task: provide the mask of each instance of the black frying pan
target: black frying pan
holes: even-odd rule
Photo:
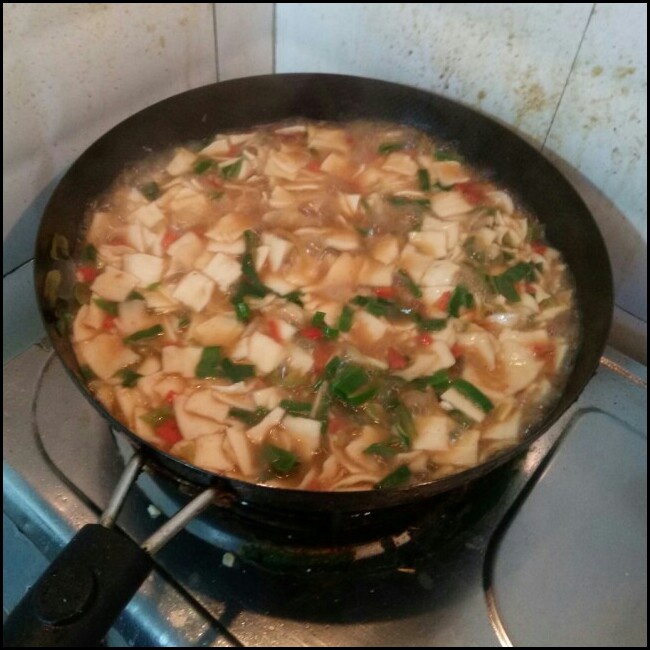
[[[73,164],[56,189],[45,210],[38,233],[35,261],[35,282],[41,311],[55,350],[80,390],[114,428],[124,433],[147,462],[189,485],[210,489],[194,509],[205,507],[216,494],[228,493],[238,500],[288,510],[326,513],[375,510],[412,502],[465,485],[514,457],[536,440],[577,398],[597,368],[610,326],[613,304],[611,269],[604,242],[590,212],[565,178],[540,153],[513,132],[473,110],[445,98],[413,88],[375,80],[337,75],[291,74],[247,78],[209,85],[169,98],[130,117],[99,139]],[[573,370],[559,402],[519,444],[464,472],[414,487],[393,490],[329,493],[272,488],[221,477],[193,466],[150,445],[113,418],[85,387],[69,338],[60,335],[55,324],[75,281],[70,262],[52,260],[51,251],[54,235],[62,235],[78,247],[87,204],[107,190],[123,169],[147,154],[224,132],[293,117],[334,121],[374,119],[411,125],[439,139],[452,143],[472,166],[487,173],[492,181],[510,191],[515,198],[545,224],[549,242],[562,252],[574,275],[583,334]],[[9,618],[5,631],[15,635],[27,616],[33,629],[46,630],[39,643],[92,643],[100,638],[146,576],[151,560],[138,546],[104,527],[96,526],[84,528],[63,553],[85,577],[85,587],[73,579],[79,613],[48,596],[63,589],[49,571]],[[46,276],[53,268],[64,271],[57,306],[44,298]],[[111,585],[105,584],[108,565],[97,557],[117,552],[121,560],[111,565]],[[131,574],[125,582],[114,574],[119,565]],[[26,644],[34,644],[34,636],[14,637]],[[82,570],[91,559],[97,566]],[[59,575],[68,570],[60,563]],[[114,598],[106,596],[107,586]]]

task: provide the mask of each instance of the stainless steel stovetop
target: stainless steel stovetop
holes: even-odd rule
[[[402,531],[326,552],[297,548],[290,535],[271,541],[218,522],[228,517],[214,508],[192,524],[156,556],[157,568],[117,622],[107,641],[108,645],[161,646],[219,645],[286,646],[492,646],[504,645],[559,646],[631,646],[647,644],[647,437],[645,368],[608,349],[598,372],[579,401],[516,465],[501,469],[470,504],[453,503],[433,520],[427,512]],[[4,365],[4,611],[8,613],[46,564],[81,525],[95,520],[106,504],[124,463],[112,433],[72,384],[51,352],[38,344]],[[117,523],[133,539],[144,540],[160,524],[173,496],[168,487],[142,474]]]

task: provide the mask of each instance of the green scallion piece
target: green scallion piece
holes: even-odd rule
[[[397,274],[401,281],[411,294],[412,295],[417,298],[421,298],[423,294],[421,290],[407,272],[403,269],[399,269]]]
[[[82,378],[87,382],[88,382],[97,378],[97,375],[93,371],[88,365],[84,365],[79,368]]]
[[[231,302],[234,307],[236,316],[239,321],[246,323],[250,321],[251,316],[251,312],[249,307],[246,302],[242,299]]]
[[[195,371],[195,375],[200,378],[216,377],[220,377],[220,367],[222,359],[221,348],[217,346],[210,346],[203,349],[200,359]]]
[[[295,290],[289,293],[279,296],[286,300],[295,304],[301,307],[305,307],[301,299],[303,292],[300,290]]]
[[[283,475],[288,474],[294,470],[298,464],[298,459],[294,454],[286,450],[271,444],[266,444],[262,450],[262,456],[273,470],[277,473]]]
[[[399,453],[399,448],[393,443],[380,442],[378,443],[373,443],[363,451],[364,454],[371,455],[376,455],[385,459],[393,457]]]
[[[194,164],[193,169],[194,173],[198,175],[202,174],[209,170],[214,164],[212,160],[206,159],[201,159]]]
[[[457,379],[452,382],[451,387],[468,399],[486,413],[490,412],[494,407],[494,405],[488,397],[475,386],[469,382],[463,379]]]
[[[417,207],[426,208],[430,207],[430,200],[428,199],[410,198],[402,196],[392,196],[388,197],[388,201],[391,205],[398,206],[413,206]]]
[[[430,319],[420,318],[416,321],[419,329],[425,331],[440,331],[446,328],[447,323],[447,319]]]
[[[236,407],[230,407],[228,414],[229,416],[239,420],[250,426],[256,425],[268,415],[269,411],[268,409],[261,407],[253,411]]]
[[[392,143],[381,143],[378,147],[378,154],[384,155],[398,151],[402,150],[406,148],[407,144],[403,142],[396,142]]]
[[[81,252],[80,259],[86,263],[95,264],[97,260],[97,250],[93,244],[86,244],[83,248]]]
[[[417,173],[418,182],[420,190],[427,192],[431,190],[431,183],[429,171],[424,168],[420,168]]]
[[[155,428],[156,427],[173,417],[173,410],[171,406],[167,405],[153,409],[147,413],[141,416],[141,419]]]
[[[342,310],[338,322],[338,329],[343,332],[347,332],[351,329],[354,313],[353,309],[349,305],[345,305]]]
[[[147,200],[151,202],[160,197],[161,193],[159,186],[156,182],[151,181],[140,186],[139,189],[142,194]]]
[[[140,292],[133,290],[128,295],[126,299],[127,301],[138,300],[145,300],[144,296],[140,293]]]
[[[236,161],[228,165],[221,167],[220,170],[221,174],[224,179],[232,179],[237,178],[240,172],[243,162],[243,158],[241,158]]]
[[[473,295],[467,288],[466,286],[461,284],[456,287],[449,301],[448,308],[448,313],[455,318],[459,317],[461,307],[468,308],[473,307],[475,303]]]
[[[423,390],[428,387],[432,387],[436,393],[440,394],[449,388],[452,384],[452,382],[447,371],[443,369],[436,372],[429,376],[419,377],[410,382],[413,386],[420,390]]]
[[[411,476],[411,471],[407,465],[402,465],[386,476],[375,485],[375,489],[386,489],[399,487],[407,483]]]
[[[113,317],[118,317],[118,303],[106,300],[102,298],[95,298],[93,302],[104,311]]]
[[[250,378],[255,376],[255,369],[254,365],[248,364],[237,364],[226,358],[224,358],[221,363],[221,375],[234,383],[240,382],[245,379]]]
[[[123,339],[123,342],[127,344],[138,342],[154,338],[160,335],[164,332],[162,325],[155,325],[151,327],[143,330],[137,331]]]
[[[293,400],[285,399],[280,402],[279,406],[289,413],[293,415],[307,415],[311,412],[312,404],[308,402],[300,402]]]
[[[142,375],[131,369],[126,368],[119,371],[119,374],[122,380],[121,386],[125,387],[131,387],[135,386]]]

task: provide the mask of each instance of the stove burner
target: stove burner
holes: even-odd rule
[[[243,561],[272,570],[303,570],[307,566],[314,570],[364,563],[376,569],[380,566],[393,570],[403,562],[407,556],[422,557],[428,553],[439,555],[449,553],[476,535],[478,527],[483,535],[495,525],[502,513],[501,503],[519,472],[517,459],[490,474],[463,487],[419,502],[381,510],[353,513],[294,512],[242,501],[209,508],[187,526],[188,531],[207,543],[234,554]],[[187,504],[192,498],[183,491],[183,487],[152,467],[138,479],[138,485],[154,506],[168,517]],[[121,454],[126,458],[131,454],[131,447],[119,433],[114,435]]]

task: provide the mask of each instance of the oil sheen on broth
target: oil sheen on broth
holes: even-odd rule
[[[247,481],[310,490],[360,490],[418,484],[469,468],[517,442],[555,400],[565,384],[579,330],[571,278],[559,253],[545,243],[540,225],[514,205],[511,197],[464,164],[454,152],[409,127],[365,122],[342,124],[291,122],[218,136],[208,143],[176,149],[125,172],[105,197],[89,211],[87,234],[78,257],[76,294],[82,304],[74,319],[72,337],[78,361],[91,390],[107,409],[143,439],[206,470]]]

